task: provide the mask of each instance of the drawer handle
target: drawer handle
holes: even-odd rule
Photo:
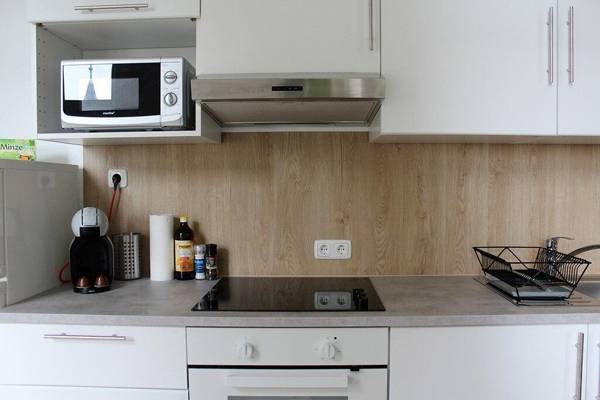
[[[108,336],[110,335],[69,335],[65,333],[59,334],[44,334],[43,337],[44,339],[63,340],[89,340],[112,341],[123,341],[127,340],[127,336],[120,336],[115,334]]]
[[[129,3],[127,4],[118,4],[96,5],[90,5],[74,6],[74,11],[87,11],[91,12],[99,10],[121,10],[130,9],[137,10],[149,8],[149,4],[139,3]]]

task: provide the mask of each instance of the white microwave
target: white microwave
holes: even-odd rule
[[[196,76],[193,67],[182,57],[165,58],[86,60],[66,60],[61,62],[61,122],[64,129],[87,131],[122,130],[151,130],[194,129],[194,105],[190,95],[190,82]]]

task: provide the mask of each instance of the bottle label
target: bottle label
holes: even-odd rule
[[[193,242],[188,240],[181,240],[183,241],[175,240],[175,271],[180,272],[194,272],[193,257]]]
[[[196,257],[196,255],[194,259],[195,279],[200,280],[205,279],[205,259],[202,257]]]

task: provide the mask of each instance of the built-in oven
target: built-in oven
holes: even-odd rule
[[[316,368],[298,369],[189,369],[190,400],[300,400],[387,400],[387,368],[374,368],[364,367],[353,369],[344,368],[334,369],[320,369]]]
[[[386,400],[388,395],[388,328],[187,328],[189,400]]]
[[[69,129],[86,131],[105,130],[135,130],[192,129],[194,124],[194,106],[190,96],[190,83],[196,73],[191,65],[182,57],[166,58],[83,60],[66,60],[61,62],[61,121],[63,129]]]

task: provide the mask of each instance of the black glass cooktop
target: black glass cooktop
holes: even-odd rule
[[[196,311],[366,311],[386,311],[370,280],[366,278],[273,278],[248,277],[227,277],[221,279],[191,310]]]

